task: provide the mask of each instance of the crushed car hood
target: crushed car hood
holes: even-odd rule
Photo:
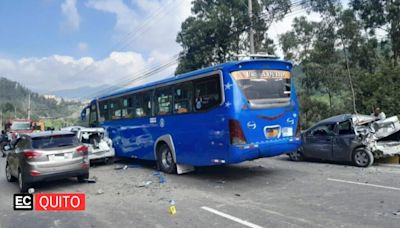
[[[361,142],[374,153],[378,153],[382,156],[389,156],[397,154],[400,154],[400,141],[389,141],[381,140],[400,131],[400,122],[397,116],[393,116],[382,120],[376,120],[375,117],[364,115],[353,115],[352,119],[355,132],[358,137],[359,135]]]

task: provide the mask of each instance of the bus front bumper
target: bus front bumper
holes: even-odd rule
[[[294,139],[290,141],[274,142],[269,142],[256,144],[252,144],[237,146],[232,146],[230,151],[230,155],[226,163],[237,163],[245,161],[252,160],[259,158],[268,157],[279,156],[279,155],[295,151],[299,148],[301,143],[299,139]]]

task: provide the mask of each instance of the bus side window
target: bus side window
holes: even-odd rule
[[[112,100],[109,102],[109,113],[111,117],[112,121],[113,120],[121,119],[122,115],[122,111],[121,107],[122,105],[121,98],[117,98]]]
[[[99,101],[100,113],[100,121],[106,121],[110,120],[108,111],[109,107],[108,102],[106,101],[101,101],[100,103]]]
[[[172,98],[171,89],[168,85],[167,87],[164,87],[156,89],[155,94],[155,100],[154,98],[155,106],[155,115],[164,115],[171,114],[172,104]]]
[[[133,95],[134,97],[134,105],[133,103],[134,111],[134,116],[138,118],[142,117],[151,116],[152,114],[151,110],[152,110],[151,102],[152,100],[152,95],[153,91],[151,90],[149,91],[147,91],[139,93]]]
[[[122,102],[122,118],[125,119],[130,119],[134,117],[134,113],[133,102],[134,97],[133,96],[129,96],[127,97],[123,97]]]
[[[184,82],[186,83],[181,83],[174,86],[174,113],[178,114],[192,112],[192,106],[193,108],[192,101],[192,96],[193,91],[192,82]]]
[[[142,107],[144,112],[144,116],[151,116],[152,114],[152,106],[153,94],[153,90],[148,90],[150,91],[146,91],[143,96],[143,100]]]
[[[220,79],[219,75],[214,75],[199,79],[198,79],[194,81],[194,107],[196,111],[203,111],[217,106],[220,105],[220,104],[222,100],[221,95],[221,90]]]

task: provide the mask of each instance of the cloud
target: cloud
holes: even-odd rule
[[[86,6],[106,13],[114,14],[116,17],[116,22],[114,27],[115,33],[115,41],[120,49],[126,47],[130,50],[133,50],[144,53],[149,53],[156,51],[162,52],[171,55],[175,54],[181,50],[180,46],[176,42],[176,36],[180,28],[182,22],[190,15],[191,1],[187,0],[132,0],[131,4],[127,4],[122,0],[89,0]]]
[[[66,19],[64,26],[74,31],[78,31],[79,30],[80,22],[80,18],[76,5],[77,1],[75,0],[64,0],[66,1],[61,4],[61,9],[63,14]]]
[[[77,88],[85,86],[97,86],[108,85],[131,86],[165,78],[172,76],[176,65],[169,67],[158,73],[140,80],[134,79],[143,76],[143,72],[155,66],[159,66],[171,60],[169,56],[156,52],[152,53],[146,60],[140,53],[132,52],[113,52],[104,59],[96,60],[90,57],[75,58],[70,56],[53,55],[41,58],[24,58],[15,60],[4,58],[0,58],[0,76],[8,78],[12,80],[20,82],[25,86],[35,91],[44,92]]]

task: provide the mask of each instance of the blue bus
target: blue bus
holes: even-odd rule
[[[264,157],[272,157],[297,150],[300,144],[299,109],[294,84],[291,78],[292,64],[285,61],[269,59],[254,59],[242,61],[230,62],[183,74],[164,80],[107,94],[91,101],[89,105],[82,111],[82,118],[88,116],[89,126],[96,126],[105,128],[113,143],[117,157],[134,158],[157,161],[158,168],[162,171],[168,173],[181,173],[192,170],[196,166],[206,166],[237,163]]]

